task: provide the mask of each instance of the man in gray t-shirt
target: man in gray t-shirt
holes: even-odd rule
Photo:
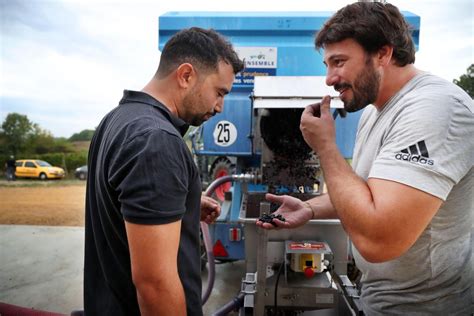
[[[363,273],[361,293],[365,311],[372,315],[376,311],[395,310],[408,315],[416,303],[427,314],[434,315],[438,313],[462,314],[471,298],[469,289],[472,283],[470,261],[472,248],[471,241],[471,229],[474,192],[473,188],[474,180],[473,155],[474,142],[473,101],[455,85],[429,74],[420,73],[414,77],[385,104],[381,111],[372,106],[366,108],[360,120],[352,166],[357,175],[366,181],[371,178],[383,179],[403,184],[427,193],[442,200],[442,204],[414,244],[401,256],[392,260],[375,264],[369,262],[355,249],[354,254],[358,267]],[[411,210],[407,221],[423,212],[423,208]]]
[[[337,12],[318,33],[315,41],[316,47],[324,49],[324,62],[327,67],[326,83],[338,91],[347,111],[354,112],[365,108],[358,129],[352,169],[344,160],[335,143],[334,122],[329,109],[330,100],[328,96],[319,104],[306,107],[301,119],[301,130],[306,141],[319,156],[329,193],[304,203],[292,197],[267,195],[267,200],[283,204],[276,212],[285,215],[286,222],[274,221],[277,226],[290,228],[299,226],[311,219],[339,218],[353,244],[356,263],[362,272],[361,287],[361,301],[364,313],[368,315],[472,315],[471,295],[472,279],[471,262],[472,245],[471,232],[474,191],[474,107],[472,99],[457,86],[432,75],[422,72],[414,67],[415,51],[408,26],[396,6],[377,2],[359,2],[347,6]],[[256,222],[260,226],[271,229],[271,224]]]

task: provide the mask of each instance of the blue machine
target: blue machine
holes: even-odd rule
[[[228,157],[234,162],[237,173],[244,172],[249,168],[259,165],[261,154],[254,145],[254,111],[250,97],[253,91],[255,76],[324,76],[326,72],[321,55],[314,47],[314,35],[334,12],[169,12],[159,17],[159,45],[160,51],[169,38],[181,29],[192,27],[212,28],[227,37],[233,44],[241,58],[245,59],[246,69],[236,77],[231,93],[225,99],[224,111],[208,121],[199,128],[200,142],[194,148],[194,155],[217,158]],[[217,223],[210,227],[214,244],[214,254],[217,259],[226,260],[237,260],[245,258],[243,227],[238,221],[242,197],[242,184],[236,183],[231,187],[232,199],[223,202],[223,212]],[[361,113],[350,113],[345,119],[336,120],[336,130],[337,144],[344,157],[350,159],[352,155],[358,121]],[[413,37],[418,49],[420,17],[408,12],[402,12],[413,29]],[[248,184],[247,191],[266,192],[268,188],[264,185]]]

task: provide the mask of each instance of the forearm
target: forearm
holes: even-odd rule
[[[378,230],[383,228],[378,219],[372,194],[369,187],[366,182],[355,173],[339,152],[335,144],[332,144],[324,149],[319,156],[330,199],[335,211],[345,230],[359,250],[364,246],[371,249],[375,249],[377,243],[380,239]]]
[[[165,280],[157,282],[144,282],[136,287],[137,289],[137,296],[140,309],[141,315],[145,316],[152,315],[186,315],[186,304],[184,291],[178,276],[174,280]]]
[[[335,141],[335,129],[329,106],[329,98],[325,97],[321,103],[306,107],[301,118],[300,128],[307,143],[318,153],[326,182],[331,203],[345,230],[359,252],[369,262],[384,262],[395,258],[405,253],[416,242],[428,225],[438,210],[442,203],[441,199],[427,192],[394,180],[378,178],[363,179],[356,175],[338,151]]]
[[[338,219],[337,214],[328,194],[324,194],[306,201],[312,212],[312,219]]]

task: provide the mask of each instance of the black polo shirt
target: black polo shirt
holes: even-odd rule
[[[87,182],[86,201],[84,291],[84,307],[86,315],[140,315],[136,292],[132,280],[129,250],[124,221],[146,225],[158,225],[182,220],[182,224],[178,257],[178,270],[185,292],[188,315],[202,315],[201,296],[199,222],[200,212],[201,183],[198,172],[191,154],[182,138],[188,127],[185,122],[170,113],[166,107],[146,93],[126,90],[119,106],[106,115],[98,127],[91,142],[88,160],[89,174]]]

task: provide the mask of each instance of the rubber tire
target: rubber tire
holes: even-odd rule
[[[86,175],[84,173],[80,173],[78,177],[80,180],[86,180]]]
[[[48,179],[46,174],[45,173],[41,173],[39,176],[39,179],[42,180],[47,180]]]

